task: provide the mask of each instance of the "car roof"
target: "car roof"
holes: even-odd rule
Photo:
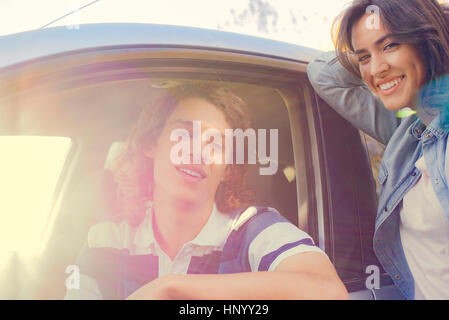
[[[41,29],[13,34],[0,37],[0,69],[23,62],[55,54],[104,47],[137,46],[177,47],[204,48],[244,53],[275,58],[285,60],[307,63],[320,54],[320,51],[284,42],[234,33],[221,31],[179,26],[132,23],[102,23],[100,24],[81,24],[78,29],[74,28],[70,29],[64,26]]]

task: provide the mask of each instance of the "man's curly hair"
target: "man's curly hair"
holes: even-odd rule
[[[138,120],[126,142],[125,148],[112,165],[112,172],[117,185],[117,194],[120,205],[125,217],[132,227],[136,227],[143,221],[148,201],[152,201],[153,189],[153,161],[145,155],[144,151],[150,148],[155,143],[162,131],[166,121],[182,99],[191,98],[201,98],[213,104],[223,112],[227,121],[234,129],[239,128],[245,130],[250,127],[249,111],[245,102],[235,94],[223,87],[206,83],[191,83],[168,89],[159,97],[153,101],[143,109]],[[229,164],[230,168],[226,180],[220,183],[215,195],[215,202],[218,210],[225,213],[251,205],[254,198],[253,192],[246,186],[247,164]]]

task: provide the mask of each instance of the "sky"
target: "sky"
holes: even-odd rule
[[[78,8],[89,5],[79,11],[48,26],[64,26],[71,27],[88,23],[117,22],[129,22],[179,25],[235,32],[279,40],[322,50],[329,50],[333,48],[330,33],[332,21],[351,0],[101,0],[94,2],[96,0],[0,0],[0,36],[40,28],[50,22]]]

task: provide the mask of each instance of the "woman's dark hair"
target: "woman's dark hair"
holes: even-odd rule
[[[332,36],[338,58],[345,68],[360,77],[360,73],[358,67],[352,64],[348,54],[354,51],[352,43],[352,29],[355,23],[367,13],[369,13],[370,6],[375,6],[378,11],[380,18],[386,30],[391,33],[397,42],[412,45],[423,59],[426,70],[425,86],[418,94],[418,100],[424,108],[439,109],[444,119],[449,112],[446,105],[449,101],[448,91],[449,57],[449,7],[439,3],[435,0],[354,0],[351,5],[338,16],[332,27]]]
[[[153,161],[145,155],[144,151],[153,145],[162,131],[166,121],[182,99],[191,98],[201,98],[211,103],[223,112],[228,123],[235,129],[240,128],[244,130],[250,127],[250,120],[249,113],[246,103],[238,96],[224,87],[208,83],[197,82],[181,85],[164,91],[161,96],[150,102],[143,110],[126,143],[124,150],[115,161],[112,167],[113,176],[118,186],[117,190],[120,206],[124,216],[131,226],[135,227],[143,221],[148,201],[152,201],[153,185]],[[221,182],[215,195],[215,202],[218,210],[225,213],[251,205],[254,197],[253,192],[246,186],[245,179],[247,172],[247,165],[230,164],[229,173],[225,181]]]
[[[427,69],[426,82],[430,81],[445,74],[449,73],[449,12],[447,7],[439,4],[436,0],[355,0],[334,22],[332,29],[332,35],[338,57],[344,66],[353,71],[353,67],[347,56],[347,52],[354,51],[351,40],[352,36],[352,29],[355,23],[367,13],[367,8],[371,6],[375,6],[379,8],[380,19],[387,30],[394,35],[395,40],[401,43],[409,44],[416,48],[425,61]]]

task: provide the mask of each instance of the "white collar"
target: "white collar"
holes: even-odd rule
[[[218,246],[222,245],[225,241],[230,232],[233,219],[231,218],[230,214],[226,214],[221,212],[216,208],[216,204],[214,202],[213,208],[208,220],[199,233],[190,243],[200,246]]]
[[[206,223],[195,238],[188,243],[198,246],[206,246],[219,247],[224,243],[232,227],[233,218],[228,214],[226,214],[219,211],[214,203],[212,211]],[[148,208],[146,211],[144,220],[137,229],[134,239],[135,246],[141,248],[147,248],[156,242],[154,235],[152,224],[153,210],[153,206],[152,202],[148,202]]]

